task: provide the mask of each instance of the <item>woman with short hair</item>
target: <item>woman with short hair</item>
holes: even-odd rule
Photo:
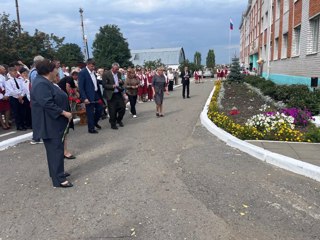
[[[156,104],[156,116],[159,117],[163,117],[163,104],[164,92],[166,92],[168,96],[169,95],[168,91],[166,78],[164,75],[164,69],[161,67],[160,66],[157,70],[156,74],[153,76],[152,83],[154,100]]]
[[[53,84],[52,80],[55,79],[57,72],[54,72],[55,64],[46,59],[36,64],[36,68],[38,74],[32,86],[31,93],[31,101],[32,121],[34,137],[43,140],[46,149],[49,172],[54,187],[61,187],[65,188],[74,186],[65,178],[71,174],[69,174],[64,172],[64,138],[68,123],[72,118],[72,113],[66,110],[69,108],[68,95]]]

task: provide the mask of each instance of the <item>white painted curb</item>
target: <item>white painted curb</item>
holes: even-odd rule
[[[32,139],[32,132],[12,138],[5,140],[0,142],[0,151],[2,151],[10,147],[14,146],[18,144]],[[78,124],[80,120],[81,119],[78,118],[74,119],[74,124]]]
[[[226,143],[228,145],[235,148],[247,153],[252,156],[258,159],[274,165],[287,170],[310,178],[320,182],[320,167],[312,164],[306,163],[302,161],[269,151],[262,148],[241,140],[237,138],[216,126],[207,116],[208,112],[208,108],[213,94],[216,87],[214,87],[200,115],[200,119],[203,126],[210,132]]]

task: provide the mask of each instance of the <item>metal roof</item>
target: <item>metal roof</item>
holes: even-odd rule
[[[130,60],[135,66],[138,65],[143,66],[145,61],[154,61],[160,59],[163,64],[168,65],[178,65],[183,62],[185,61],[185,56],[184,51],[182,47],[177,47],[179,48],[169,48],[151,49],[135,50],[131,50],[131,56],[132,56]]]

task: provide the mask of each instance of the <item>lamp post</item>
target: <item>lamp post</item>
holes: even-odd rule
[[[19,37],[21,34],[21,26],[19,12],[18,0],[15,0],[16,8],[17,19],[18,27]]]
[[[83,15],[83,10],[81,7],[79,10],[81,21],[82,36],[83,40],[83,50],[85,58],[88,59],[89,57],[88,47],[87,42],[87,38],[85,34],[84,35],[84,30]]]
[[[88,44],[87,35],[84,36],[86,49],[87,55],[87,59],[91,58],[89,56],[89,51]]]

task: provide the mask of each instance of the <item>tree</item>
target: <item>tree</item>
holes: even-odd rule
[[[232,64],[230,70],[230,72],[227,78],[227,80],[231,81],[235,81],[239,82],[243,80],[243,74],[241,74],[240,70],[241,70],[239,62],[239,58],[238,58],[235,56],[232,60]]]
[[[127,67],[133,65],[130,61],[131,56],[127,41],[126,41],[117,25],[106,25],[100,28],[99,33],[96,34],[95,39],[93,43],[93,55],[97,65],[103,67],[111,67],[112,63],[116,62],[123,66]]]
[[[57,50],[56,57],[62,63],[68,66],[76,66],[79,62],[83,62],[84,58],[84,56],[82,52],[81,53],[81,48],[76,44],[72,43],[68,43],[63,45]]]
[[[196,51],[194,55],[194,64],[198,66],[202,65],[201,64],[201,53]]]
[[[164,65],[161,61],[161,59],[158,59],[154,61],[145,61],[144,64],[144,68],[153,69],[157,69],[159,67],[165,67],[165,63]]]
[[[8,14],[2,13],[4,14],[0,14],[0,62],[7,64],[17,60],[21,60],[25,63],[32,63],[33,57],[40,54],[44,57],[49,58],[53,58],[56,51],[61,44],[64,40],[64,38],[60,38],[52,34],[47,34],[40,31],[36,29],[34,35],[32,36],[27,32],[22,31],[21,35],[19,37],[19,32],[18,25],[15,21],[11,21]]]
[[[206,60],[206,64],[207,68],[211,68],[213,70],[215,66],[215,54],[213,49],[209,49]]]
[[[185,67],[187,66],[190,71],[193,72],[196,70],[200,69],[199,66],[198,66],[194,63],[189,63],[191,62],[187,59],[179,65],[179,68],[180,72],[183,72]]]

